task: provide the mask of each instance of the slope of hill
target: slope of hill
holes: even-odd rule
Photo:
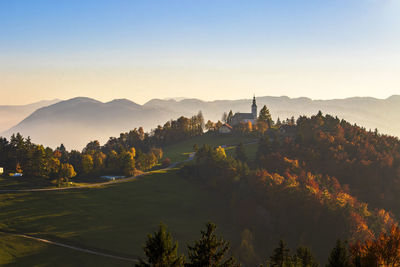
[[[222,113],[231,110],[235,112],[245,112],[250,110],[251,99],[205,101],[194,99],[185,99],[178,101],[171,99],[166,100],[156,99],[151,100],[142,106],[126,99],[115,100],[105,103],[93,99],[80,97],[60,102],[38,110],[14,127],[6,131],[2,135],[9,137],[12,133],[20,132],[25,136],[29,136],[37,143],[41,143],[47,146],[55,147],[63,143],[69,148],[81,150],[88,141],[96,139],[103,143],[111,136],[117,135],[121,132],[142,126],[147,131],[168,120],[182,116],[190,117],[201,110],[205,118],[215,121],[221,118]],[[296,118],[300,115],[310,115],[315,114],[320,110],[325,113],[342,118],[352,123],[356,123],[368,129],[378,128],[380,132],[388,134],[400,136],[400,96],[392,96],[386,99],[380,99],[365,97],[357,97],[344,99],[324,100],[312,100],[308,98],[270,97],[257,97],[257,104],[260,110],[263,105],[267,105],[276,121],[278,117],[285,119],[292,116]]]
[[[180,250],[184,249],[185,244],[193,242],[199,235],[199,231],[208,220],[218,223],[223,234],[231,241],[237,244],[240,237],[229,219],[229,213],[225,208],[227,203],[219,199],[217,194],[198,188],[193,184],[179,177],[173,171],[165,173],[156,173],[130,183],[91,190],[61,192],[46,192],[42,194],[29,193],[24,195],[22,202],[16,200],[22,196],[18,194],[0,194],[0,200],[8,205],[3,205],[0,214],[1,223],[0,230],[13,230],[17,232],[29,233],[75,246],[94,249],[131,258],[138,258],[143,256],[142,247],[145,242],[146,234],[154,231],[161,220],[167,224],[180,241]],[[39,265],[44,266],[97,266],[128,266],[132,266],[132,262],[126,262],[83,253],[72,252],[68,249],[54,247],[50,245],[45,246],[35,241],[29,241],[30,247],[29,253],[24,253],[24,247],[28,246],[26,240],[10,240],[0,235],[0,265],[25,266]],[[53,204],[48,205],[49,198]]]
[[[6,130],[15,125],[39,108],[50,105],[54,104],[60,101],[59,99],[54,99],[52,100],[47,100],[36,102],[31,104],[23,105],[0,105],[0,132],[6,131]]]

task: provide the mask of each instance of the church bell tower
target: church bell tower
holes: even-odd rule
[[[252,114],[255,121],[257,118],[257,107],[256,103],[255,94],[253,97],[253,101],[251,109],[252,110]]]

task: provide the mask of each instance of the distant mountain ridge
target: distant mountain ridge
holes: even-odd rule
[[[57,103],[62,100],[56,99],[51,100],[45,100],[29,104],[23,105],[0,105],[0,133],[8,129],[25,118],[39,108]]]
[[[47,146],[55,147],[63,143],[70,149],[76,149],[80,150],[91,140],[98,140],[102,143],[106,142],[110,136],[117,136],[122,132],[142,126],[148,131],[160,124],[164,124],[167,120],[176,118],[180,116],[192,116],[201,110],[206,120],[216,121],[221,118],[222,113],[231,110],[235,112],[250,112],[251,99],[203,101],[198,99],[163,99],[153,99],[142,105],[138,104],[127,99],[116,99],[105,103],[91,98],[83,97],[78,97],[41,107],[13,127],[1,134],[8,137],[13,133],[20,132],[25,136],[30,136],[34,142],[43,144]],[[355,97],[343,99],[323,100],[314,100],[305,97],[297,98],[263,96],[265,97],[256,97],[259,111],[266,104],[275,120],[279,117],[285,119],[292,116],[296,118],[300,115],[310,115],[315,114],[320,110],[325,113],[342,118],[352,123],[356,123],[368,129],[378,128],[380,132],[400,136],[400,95],[395,95],[385,99],[379,99],[368,97]]]

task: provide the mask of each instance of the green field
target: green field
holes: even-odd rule
[[[23,177],[16,177],[0,176],[0,189],[16,189],[37,188],[41,188],[55,186],[50,181],[42,178]]]
[[[107,254],[131,258],[143,257],[142,247],[148,234],[155,231],[161,221],[167,224],[180,245],[182,253],[186,252],[186,245],[199,237],[200,231],[208,220],[218,224],[225,238],[235,244],[239,243],[241,229],[235,229],[235,224],[231,222],[228,205],[216,193],[203,189],[198,185],[177,175],[177,169],[166,171],[157,171],[134,181],[97,188],[60,191],[0,194],[0,230],[10,231],[27,234],[74,246],[103,252]],[[0,265],[15,266],[132,266],[132,262],[103,257],[43,243],[0,232]],[[192,151],[194,144],[215,146],[224,145],[228,155],[234,155],[234,146],[241,142],[246,143],[254,142],[254,138],[246,138],[230,135],[207,134],[164,148],[164,157],[169,157],[174,162],[185,160]],[[48,182],[27,179],[27,177],[16,178],[0,178],[0,189],[33,188],[54,186]],[[257,144],[247,144],[245,149],[249,159],[254,159]]]
[[[227,204],[222,202],[214,193],[200,189],[194,184],[179,177],[174,169],[166,173],[155,173],[132,182],[114,185],[96,189],[84,189],[69,191],[37,192],[28,193],[0,194],[0,228],[30,234],[80,247],[97,249],[113,254],[135,258],[142,255],[142,246],[145,240],[146,234],[155,231],[160,221],[165,222],[169,227],[182,246],[198,238],[200,230],[205,222],[210,221],[216,222],[223,230],[223,234],[229,239],[240,238],[233,235],[235,231],[229,222],[229,216],[226,212]],[[2,235],[0,242],[1,253],[0,264],[31,265],[36,262],[39,266],[54,266],[55,262],[71,265],[79,263],[86,266],[97,265],[100,261],[102,266],[129,265],[133,264],[74,251],[64,248],[47,245],[31,240],[23,240],[19,237],[7,236]]]
[[[227,146],[228,148],[234,146],[240,143],[248,143],[257,141],[257,139],[250,137],[245,137],[238,135],[229,135],[231,134],[224,135],[213,133],[207,133],[203,135],[195,137],[185,141],[175,144],[163,148],[165,158],[167,157],[171,159],[172,162],[181,161],[187,159],[190,153],[194,151],[192,146],[196,143],[199,147],[205,144],[212,146]],[[248,153],[252,153],[253,150],[255,150],[250,148]],[[249,145],[249,146],[256,147],[255,145]]]
[[[125,262],[98,256],[50,245],[46,245],[42,243],[35,241],[0,233],[0,266],[61,266],[59,267],[67,266],[132,266],[132,264],[128,264]]]

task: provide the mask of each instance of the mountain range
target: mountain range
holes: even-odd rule
[[[252,99],[204,101],[197,99],[153,99],[142,105],[138,104],[126,99],[117,99],[104,103],[91,98],[78,97],[63,101],[58,100],[44,101],[24,106],[0,106],[0,112],[2,120],[2,136],[8,137],[13,133],[19,132],[25,136],[30,136],[35,143],[40,143],[54,148],[62,143],[69,149],[76,149],[81,150],[90,140],[98,140],[102,143],[106,142],[110,136],[117,136],[122,132],[141,126],[148,131],[170,119],[175,119],[181,116],[191,116],[202,110],[205,120],[218,121],[224,112],[250,112]],[[400,96],[395,95],[385,99],[378,99],[370,97],[356,97],[343,99],[323,100],[313,100],[308,98],[270,97],[272,96],[257,97],[258,111],[264,104],[268,107],[274,120],[278,118],[284,119],[304,115],[310,116],[317,113],[320,109],[323,113],[333,115],[369,129],[377,129],[382,133],[400,136]],[[12,122],[16,124],[6,131],[4,128]]]
[[[25,118],[37,109],[42,107],[51,105],[56,103],[60,101],[58,98],[53,100],[46,100],[33,103],[25,105],[0,105],[0,133],[7,130]]]

